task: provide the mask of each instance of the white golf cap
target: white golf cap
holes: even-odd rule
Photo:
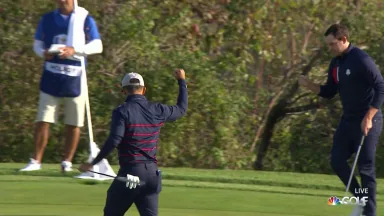
[[[122,87],[129,86],[144,86],[144,82],[143,78],[140,74],[131,72],[131,73],[126,74],[122,80],[122,84],[121,82]],[[139,83],[135,82],[132,83],[131,81],[132,79],[136,79],[139,80]]]

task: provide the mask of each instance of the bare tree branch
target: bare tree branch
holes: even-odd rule
[[[124,60],[122,61],[115,66],[111,73],[111,74],[115,75],[117,70],[123,66],[127,61],[128,60]]]
[[[306,97],[310,95],[312,95],[312,93],[308,92],[306,93],[305,93],[301,95],[298,96],[289,102],[290,105],[295,103],[301,99],[302,98]]]
[[[289,90],[288,87],[289,83],[287,82],[283,85],[279,85],[281,86],[280,90],[272,99],[269,105],[269,107],[265,114],[263,115],[264,117],[261,124],[258,129],[255,137],[251,145],[250,151],[253,152],[256,146],[256,144],[260,137],[263,131],[269,115],[274,106],[277,104],[280,99],[281,95],[283,95],[284,92],[286,96],[293,96],[293,95],[297,90],[299,86],[297,81]],[[302,69],[302,75],[306,75],[309,73],[313,66],[316,61],[321,57],[323,50],[322,48],[319,48],[316,53],[310,60]],[[290,72],[291,75],[294,72]]]
[[[319,103],[312,103],[305,105],[296,107],[288,108],[285,109],[285,111],[288,115],[289,114],[304,112],[310,110],[319,108],[320,107]]]
[[[130,42],[128,39],[125,43],[117,47],[119,48],[114,52],[111,54],[115,57],[122,56],[121,52],[122,53],[125,49],[126,51],[126,47],[130,44]]]
[[[355,8],[356,6],[356,11],[357,13],[360,12],[362,4],[362,1],[360,0],[354,0]]]
[[[310,36],[312,35],[312,31],[315,26],[315,23],[312,23],[309,28],[309,29],[305,35],[303,45],[301,49],[301,53],[305,52],[306,49],[309,42]]]
[[[280,97],[280,96],[283,92],[284,91],[280,91],[271,101],[269,105],[268,109],[263,116],[265,116],[262,121],[262,122],[259,127],[256,133],[255,139],[254,140],[251,146],[250,151],[253,152],[256,146],[256,144],[262,133],[264,129],[265,125],[267,121],[267,116],[271,115],[270,114],[270,113]]]
[[[297,55],[296,42],[295,38],[294,31],[292,28],[290,32],[291,44],[291,63],[292,65],[296,65],[297,61]]]

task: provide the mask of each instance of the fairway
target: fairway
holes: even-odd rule
[[[322,175],[244,171],[182,169],[172,168],[163,168],[164,177],[163,184],[163,190],[160,197],[160,215],[173,216],[213,216],[226,215],[249,216],[253,215],[268,216],[297,216],[302,215],[311,216],[348,215],[352,210],[353,206],[328,206],[327,201],[329,197],[334,195],[339,197],[343,195],[342,187],[335,176]],[[50,215],[71,216],[102,215],[105,198],[110,181],[97,183],[72,178],[77,172],[64,176],[59,173],[58,165],[45,165],[44,170],[26,174],[20,174],[15,170],[23,164],[0,164],[0,187],[2,195],[0,199],[0,215]],[[136,207],[132,206],[126,215],[138,215]],[[378,194],[378,209],[384,205],[384,200]],[[379,194],[383,192],[382,180],[378,180]],[[384,215],[380,210],[378,215]],[[117,167],[113,167],[116,172]],[[338,186],[342,190],[337,190]]]

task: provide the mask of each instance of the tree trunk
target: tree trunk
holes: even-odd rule
[[[283,119],[287,111],[287,107],[291,105],[288,101],[293,98],[299,88],[298,82],[294,82],[292,86],[287,86],[286,89],[277,102],[271,109],[266,118],[268,119],[265,122],[264,129],[261,137],[261,141],[257,149],[257,157],[254,163],[254,170],[263,170],[263,161],[268,150],[269,145],[273,134],[273,130],[278,122]],[[308,75],[317,60],[321,57],[322,53],[322,49],[319,49],[309,62],[303,67],[301,75]],[[311,106],[305,109],[310,111]]]
[[[272,109],[267,118],[262,137],[260,145],[258,145],[257,158],[254,164],[254,169],[257,170],[262,170],[263,168],[263,161],[268,149],[273,133],[273,131],[276,125],[284,116],[285,115],[284,108],[286,106],[286,102],[284,100],[280,100]]]

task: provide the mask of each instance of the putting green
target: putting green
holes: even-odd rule
[[[256,177],[261,181],[267,181],[273,173],[263,172],[252,177],[252,173],[248,173],[248,178],[240,174],[247,171],[222,171],[230,172],[234,177],[236,173],[244,179],[243,184],[227,182],[225,183],[212,181],[219,171],[214,171],[210,176],[203,170],[190,170],[189,174],[197,177],[191,180],[179,180],[175,178],[167,179],[167,174],[175,176],[184,174],[185,169],[163,169],[164,175],[164,184],[160,199],[159,215],[176,216],[214,216],[225,215],[248,216],[254,215],[277,216],[305,216],[349,215],[354,206],[327,206],[327,200],[331,195],[341,196],[344,192],[337,190],[311,189],[288,187],[283,184],[279,186],[250,184]],[[23,174],[15,172],[15,167],[20,168],[19,164],[0,164],[0,187],[2,194],[0,198],[0,215],[71,215],[75,216],[102,215],[106,192],[110,182],[97,182],[91,185],[89,181],[75,179],[70,177],[77,174],[62,176],[57,169],[57,165],[51,166],[47,170]],[[288,173],[280,173],[281,178],[293,182],[296,176]],[[134,205],[126,215],[139,215]],[[384,205],[383,201],[379,195],[378,209]],[[381,211],[379,215],[384,215]]]

